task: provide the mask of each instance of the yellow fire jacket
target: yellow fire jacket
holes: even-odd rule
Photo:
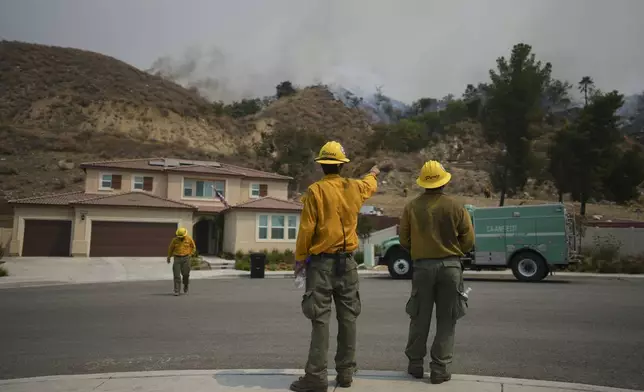
[[[185,256],[192,255],[196,248],[195,244],[193,240],[190,236],[186,234],[185,238],[174,237],[170,244],[168,251],[168,257],[177,256]]]
[[[409,202],[405,207],[401,219],[399,233],[399,240],[401,245],[410,251],[412,260],[440,258],[452,256],[462,256],[473,248],[475,238],[470,216],[464,207],[440,191],[428,191]]]
[[[302,198],[303,206],[297,239],[295,256],[297,261],[303,261],[310,255],[315,255],[323,253],[332,253],[343,250],[343,242],[346,237],[346,252],[354,252],[358,246],[358,237],[356,231],[358,214],[363,202],[373,195],[377,188],[377,181],[375,175],[369,173],[361,179],[350,179],[344,178],[339,175],[327,175],[322,179],[309,186],[306,193]]]

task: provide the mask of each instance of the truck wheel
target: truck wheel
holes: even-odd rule
[[[399,250],[391,251],[391,253],[388,257],[388,269],[391,277],[395,279],[409,279],[413,276],[413,272],[412,263],[408,254],[405,252]]]
[[[542,280],[548,275],[548,268],[544,259],[538,254],[530,252],[523,252],[515,255],[511,262],[511,267],[513,274],[517,280],[524,282],[537,282]]]

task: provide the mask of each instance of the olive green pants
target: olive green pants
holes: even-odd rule
[[[337,277],[334,273],[334,258],[313,257],[307,267],[306,274],[306,289],[301,303],[303,314],[312,322],[312,329],[309,353],[305,371],[307,376],[317,378],[326,382],[327,374],[327,355],[329,343],[329,327],[332,305],[332,299],[335,304],[338,325],[337,348],[335,359],[335,365],[338,373],[352,375],[356,368],[355,354],[356,348],[356,321],[361,311],[357,265],[352,257],[347,258],[346,268],[343,276]]]
[[[189,284],[189,277],[191,268],[189,256],[174,256],[174,260],[172,268],[173,269],[174,289],[175,292],[180,292],[181,285],[183,276],[183,284],[186,288]]]
[[[465,305],[458,293],[463,291],[463,276],[461,263],[459,259],[449,259],[415,260],[414,267],[411,295],[406,305],[406,311],[410,318],[410,323],[408,341],[405,352],[411,366],[423,366],[424,359],[427,353],[427,343],[434,304],[436,305],[436,332],[430,352],[431,359],[430,370],[438,375],[444,375],[449,373],[448,366],[452,363],[456,320],[464,315]]]

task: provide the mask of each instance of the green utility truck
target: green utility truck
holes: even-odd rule
[[[546,204],[542,205],[529,205],[479,208],[469,205],[465,206],[471,216],[475,232],[475,248],[462,259],[464,268],[474,270],[511,268],[514,275],[519,281],[533,282],[542,280],[552,271],[565,268],[569,264],[575,262],[577,239],[574,216],[568,212],[563,204]],[[413,271],[413,266],[409,252],[400,245],[398,235],[383,242],[381,246],[381,254],[378,259],[378,264],[387,265],[391,276],[396,279],[411,278]]]

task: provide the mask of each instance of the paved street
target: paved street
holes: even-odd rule
[[[190,296],[176,298],[170,295],[171,281],[4,289],[0,293],[0,379],[41,375],[179,369],[302,368],[308,345],[309,326],[299,310],[300,292],[289,279],[198,280],[193,283]],[[527,284],[511,281],[478,281],[467,281],[473,289],[470,312],[459,325],[454,373],[525,378],[584,383],[644,390],[644,282],[597,280]],[[363,313],[359,321],[359,366],[363,369],[404,371],[406,364],[404,353],[408,320],[404,312],[410,282],[373,278],[362,280]],[[333,354],[331,350],[329,357],[331,369]]]

